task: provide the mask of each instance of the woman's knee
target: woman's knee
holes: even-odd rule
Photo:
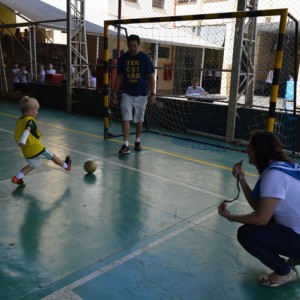
[[[250,241],[251,241],[253,236],[254,236],[253,231],[253,226],[249,225],[246,224],[239,227],[237,233],[237,238],[240,244],[243,245],[244,245]]]

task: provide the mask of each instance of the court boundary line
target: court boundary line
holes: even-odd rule
[[[110,271],[135,258],[157,246],[186,231],[205,221],[211,217],[217,215],[217,210],[215,210],[207,214],[188,224],[181,228],[171,232],[160,238],[144,246],[139,248],[124,256],[104,266],[81,278],[49,294],[40,300],[53,300],[70,299],[63,296],[70,296],[70,293],[74,294],[74,289],[75,289],[100,276]],[[75,294],[77,298],[70,298],[80,300],[82,298]]]

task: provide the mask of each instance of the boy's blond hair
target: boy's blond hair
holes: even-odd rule
[[[29,112],[27,111],[34,110],[38,110],[40,106],[38,102],[35,98],[32,98],[28,96],[23,96],[25,97],[22,97],[19,103],[19,106],[22,113]]]

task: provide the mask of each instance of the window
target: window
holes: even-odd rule
[[[164,8],[164,4],[165,0],[152,0],[152,7],[159,8],[163,9]]]
[[[197,3],[197,0],[177,0],[178,5],[179,4],[186,3]]]
[[[158,52],[158,58],[164,58],[168,59],[170,55],[170,49],[166,47],[159,47]]]
[[[54,31],[52,30],[46,30],[45,33],[47,42],[46,40],[46,43],[54,43]]]
[[[158,58],[164,58],[168,59],[170,55],[170,48],[166,47],[163,47],[159,46],[158,49]],[[151,44],[150,45],[149,52],[151,53],[149,53],[152,57],[154,54],[155,44],[153,43]]]

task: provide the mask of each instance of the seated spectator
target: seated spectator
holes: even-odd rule
[[[56,70],[54,68],[53,70],[53,65],[51,63],[48,65],[48,69],[46,70],[46,74],[56,74]]]
[[[40,69],[38,75],[38,79],[39,83],[45,83],[45,75],[46,73],[44,69],[44,65],[42,64],[41,63],[39,67]]]
[[[29,72],[30,67],[28,67],[27,70],[26,79],[27,77],[27,84],[28,86],[31,82],[32,84],[32,75],[30,71]]]
[[[17,40],[22,41],[23,39],[22,34],[20,30],[20,28],[16,28],[15,32],[15,36]]]
[[[29,42],[29,32],[27,28],[24,30],[24,37],[23,38],[24,42]]]
[[[71,64],[70,68],[71,80],[74,84],[76,80],[75,75],[76,71],[75,67]]]
[[[291,112],[294,108],[294,87],[295,83],[294,82],[294,78],[289,73],[289,79],[286,83],[286,89],[285,93],[284,106],[285,110],[291,110]]]
[[[21,68],[18,73],[20,87],[20,91],[21,90],[23,94],[27,94],[28,90],[28,71],[27,71],[25,66],[21,66]]]
[[[97,84],[97,80],[96,77],[91,76],[90,79],[90,87],[92,88],[96,88]]]
[[[265,81],[265,96],[269,96],[271,93],[272,84],[273,80],[273,70],[269,70],[267,77]]]
[[[192,82],[192,86],[188,87],[187,91],[186,92],[186,96],[191,96],[191,99],[194,96],[206,95],[208,94],[199,84],[199,80],[196,78],[194,78]]]
[[[13,67],[11,71],[11,73],[13,84],[13,89],[15,92],[19,92],[20,90],[20,85],[19,74],[20,70],[18,65],[19,64],[15,62],[13,65]]]
[[[96,68],[92,68],[89,70],[89,74],[90,86],[92,88],[96,88],[97,86],[96,72]]]
[[[62,82],[66,83],[67,81],[67,66],[65,62],[64,61],[60,61],[59,66],[59,74],[62,74],[63,76]]]

